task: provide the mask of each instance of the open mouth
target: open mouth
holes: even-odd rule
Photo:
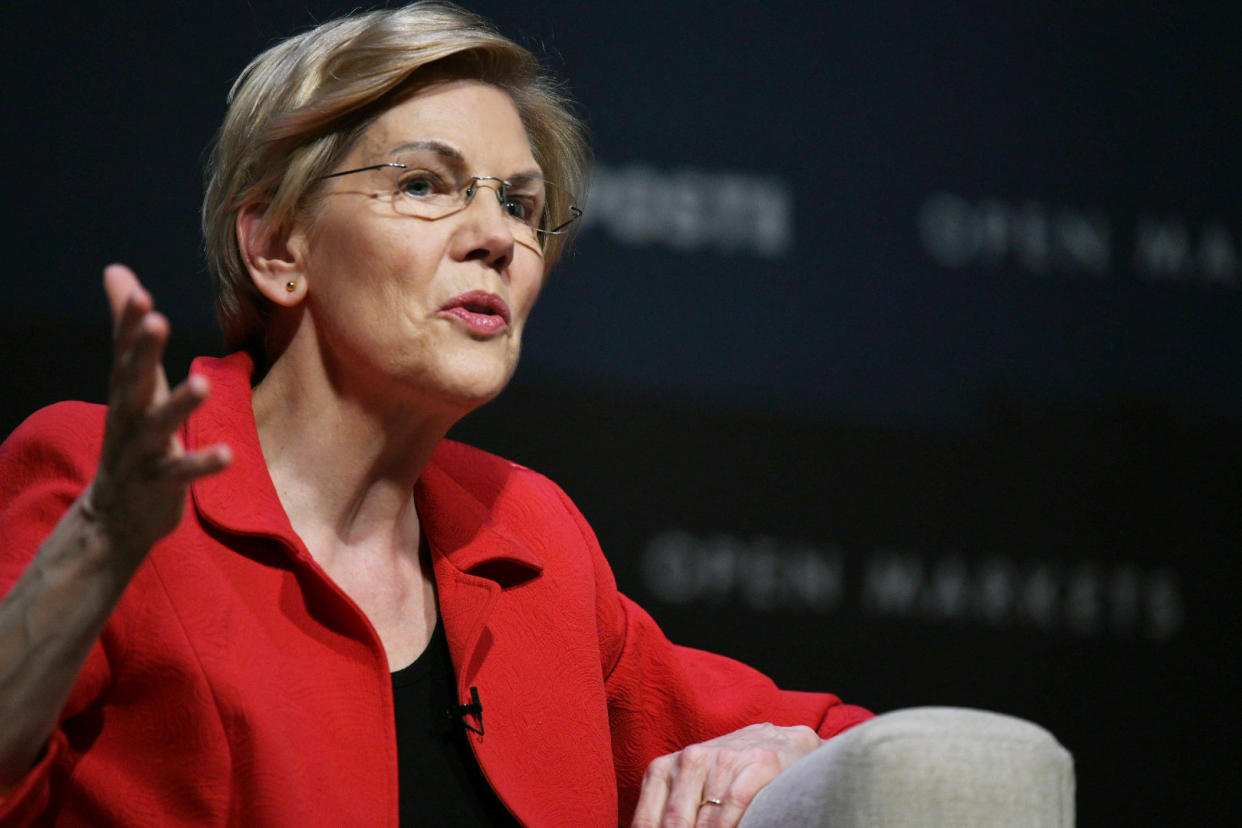
[[[492,334],[507,328],[510,321],[510,312],[506,303],[498,295],[483,291],[471,291],[453,298],[440,308],[440,314],[461,320],[471,331],[482,334]]]
[[[470,301],[463,306],[468,312],[485,315],[498,315],[504,318],[505,314],[491,303],[479,302]]]

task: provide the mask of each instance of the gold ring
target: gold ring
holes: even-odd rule
[[[720,806],[723,804],[721,800],[713,798],[705,798],[700,801],[699,806],[700,808],[705,805],[711,805]]]

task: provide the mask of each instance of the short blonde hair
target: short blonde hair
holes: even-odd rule
[[[383,111],[430,83],[447,79],[472,79],[494,84],[512,96],[530,140],[534,157],[548,179],[562,184],[581,200],[585,195],[589,154],[585,131],[561,85],[544,72],[534,54],[498,33],[489,22],[448,2],[418,2],[398,9],[373,11],[330,21],[270,47],[245,68],[230,91],[228,111],[213,144],[207,166],[202,222],[208,268],[213,282],[217,314],[229,349],[247,349],[261,366],[266,365],[265,332],[271,305],[252,283],[238,247],[235,224],[243,204],[265,201],[264,223],[272,230],[284,229],[306,204],[306,197]],[[567,237],[555,234],[545,244],[545,268],[550,269],[564,251]]]

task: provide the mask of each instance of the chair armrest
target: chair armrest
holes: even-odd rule
[[[825,828],[866,828],[908,826],[971,828],[996,825],[1069,828],[1075,824],[1073,757],[1045,729],[1025,720],[992,712],[948,707],[922,707],[889,712],[852,728],[797,762],[759,792],[741,821],[740,828],[775,828],[779,826],[821,826]]]

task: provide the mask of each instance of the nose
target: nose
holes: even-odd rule
[[[504,182],[500,179],[489,177],[475,177],[464,213],[464,221],[457,234],[454,244],[454,254],[464,260],[481,260],[497,270],[503,270],[512,260],[516,241],[512,222],[503,209]],[[483,188],[492,190],[496,198],[477,198]],[[484,202],[483,206],[478,206],[478,202]]]

